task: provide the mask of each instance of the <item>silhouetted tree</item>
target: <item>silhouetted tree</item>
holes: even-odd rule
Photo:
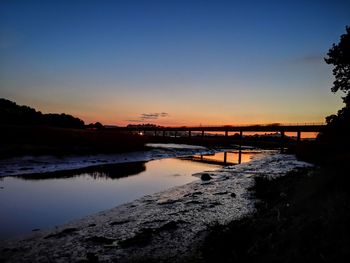
[[[14,102],[1,98],[0,99],[0,124],[5,124],[28,125],[41,125],[58,127],[67,128],[84,128],[84,122],[80,119],[64,113],[60,114],[43,114],[39,111],[27,106],[22,106],[18,105]]]
[[[40,120],[41,112],[38,112],[34,109],[27,106],[20,106],[13,102],[5,99],[0,99],[0,119],[1,123],[12,124],[38,124]]]
[[[41,124],[49,126],[53,126],[67,128],[83,128],[84,126],[84,122],[78,118],[72,116],[64,113],[58,114],[54,114],[51,113],[47,114],[43,114],[42,117],[42,122]]]
[[[101,129],[106,128],[99,122],[95,122],[97,123],[91,123],[87,125],[86,124],[86,128],[93,129]]]
[[[341,35],[340,42],[336,45],[334,44],[327,54],[327,56],[325,59],[326,63],[334,66],[333,73],[335,79],[333,83],[332,91],[336,93],[339,89],[347,94],[343,99],[347,106],[350,101],[348,97],[350,88],[350,27],[346,26],[346,34]]]
[[[342,98],[346,106],[339,110],[337,114],[331,115],[326,118],[327,127],[325,129],[320,135],[319,138],[323,140],[331,141],[346,142],[350,142],[350,71],[350,28],[348,25],[346,28],[346,34],[342,35],[338,44],[334,44],[327,54],[327,57],[325,58],[325,62],[334,66],[333,70],[333,74],[335,78],[333,83],[332,92],[336,92],[340,90],[346,94]]]

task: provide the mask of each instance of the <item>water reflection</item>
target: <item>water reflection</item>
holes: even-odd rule
[[[38,180],[61,179],[75,177],[87,174],[95,179],[101,178],[110,179],[118,179],[134,175],[137,175],[146,170],[146,162],[135,162],[131,163],[111,164],[101,165],[84,168],[73,170],[60,171],[47,173],[27,175],[15,176],[24,180]]]
[[[213,164],[222,166],[235,165],[247,162],[249,162],[253,156],[260,152],[255,151],[251,151],[247,152],[241,150],[238,150],[234,151],[228,151],[212,154],[200,155],[196,155],[189,157],[182,158],[189,160],[202,163]]]
[[[83,170],[35,175],[29,175],[21,177],[4,177],[0,182],[0,240],[29,232],[34,229],[41,229],[51,227],[78,218],[123,204],[134,200],[143,196],[188,183],[199,179],[190,175],[206,170],[217,170],[220,166],[175,159],[162,159],[147,162],[131,163],[120,165],[108,165],[95,167]]]
[[[199,179],[191,175],[199,172],[219,169],[224,165],[230,165],[235,163],[248,161],[255,153],[242,151],[239,158],[238,151],[229,151],[225,153],[218,153],[214,155],[196,156],[184,159],[173,158],[142,162],[108,165],[103,165],[72,171],[67,171],[17,177],[5,177],[0,180],[0,240],[29,232],[33,229],[52,227],[56,225],[122,204],[129,202],[146,195],[165,190],[171,187],[182,185]]]

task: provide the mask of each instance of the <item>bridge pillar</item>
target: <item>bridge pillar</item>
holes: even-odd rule
[[[191,130],[188,131],[188,136],[191,137]]]
[[[166,133],[165,129],[164,131],[163,129],[163,137],[165,137]]]
[[[174,137],[177,138],[177,131],[174,132]]]
[[[154,136],[157,137],[157,131],[155,129],[154,134]]]
[[[243,138],[243,132],[244,131],[240,130],[239,137],[239,143],[240,149],[242,144]]]
[[[225,133],[225,137],[228,137],[228,130],[226,130]]]
[[[242,151],[240,147],[238,155],[238,164],[241,164],[241,157]]]
[[[224,155],[224,164],[228,163],[227,162],[227,152],[225,150]]]
[[[297,134],[297,142],[300,142],[301,140],[301,131],[298,131]]]
[[[202,132],[202,139],[204,136],[204,129]]]
[[[284,150],[284,147],[285,133],[284,131],[280,131],[281,135],[281,143],[280,148],[281,146],[281,151],[283,154]]]

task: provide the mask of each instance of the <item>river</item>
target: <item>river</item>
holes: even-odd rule
[[[199,172],[216,170],[224,166],[238,163],[239,159],[237,151],[232,150],[225,153],[221,152],[208,155],[195,155],[179,158],[167,158],[148,161],[101,165],[88,168],[69,171],[58,171],[51,173],[46,173],[26,175],[6,176],[0,178],[0,239],[6,239],[36,231],[53,227],[57,225],[129,202],[146,195],[152,194],[169,188],[186,184],[199,179],[191,175]],[[256,152],[243,152],[241,156],[241,162],[247,162]]]

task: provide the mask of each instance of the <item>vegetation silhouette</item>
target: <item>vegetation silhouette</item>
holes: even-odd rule
[[[91,129],[104,129],[105,127],[99,122],[94,122],[96,123],[91,123],[87,125],[86,124],[86,128]]]
[[[14,102],[0,97],[0,120],[2,124],[30,125],[40,125],[56,127],[67,128],[76,128],[81,129],[85,127],[84,121],[80,119],[64,113],[58,114],[54,113],[44,114],[28,106],[22,106],[18,105]]]
[[[39,111],[27,106],[19,106],[16,103],[6,99],[0,99],[0,159],[24,155],[54,155],[58,156],[76,154],[89,154],[112,153],[133,151],[144,149],[145,142],[145,138],[136,134],[123,133],[115,131],[112,129],[104,129],[104,126],[98,122],[85,126],[84,122],[80,119],[64,113],[60,114],[43,114]]]
[[[324,131],[320,134],[319,138],[320,140],[338,144],[340,143],[347,147],[350,145],[350,27],[346,26],[346,33],[341,36],[339,44],[334,44],[327,54],[325,61],[326,63],[334,66],[333,73],[335,79],[333,83],[332,92],[342,91],[345,95],[342,99],[345,104],[346,105],[335,114],[326,117],[326,121],[327,125]]]
[[[95,179],[101,178],[110,179],[117,179],[126,177],[136,175],[146,170],[146,165],[145,167],[146,162],[133,162],[132,164],[128,163],[113,164],[109,164],[93,166],[79,169],[58,171],[54,172],[45,173],[39,174],[30,174],[15,176],[24,180],[31,181],[43,180],[54,179],[62,179],[75,177],[87,174]]]

